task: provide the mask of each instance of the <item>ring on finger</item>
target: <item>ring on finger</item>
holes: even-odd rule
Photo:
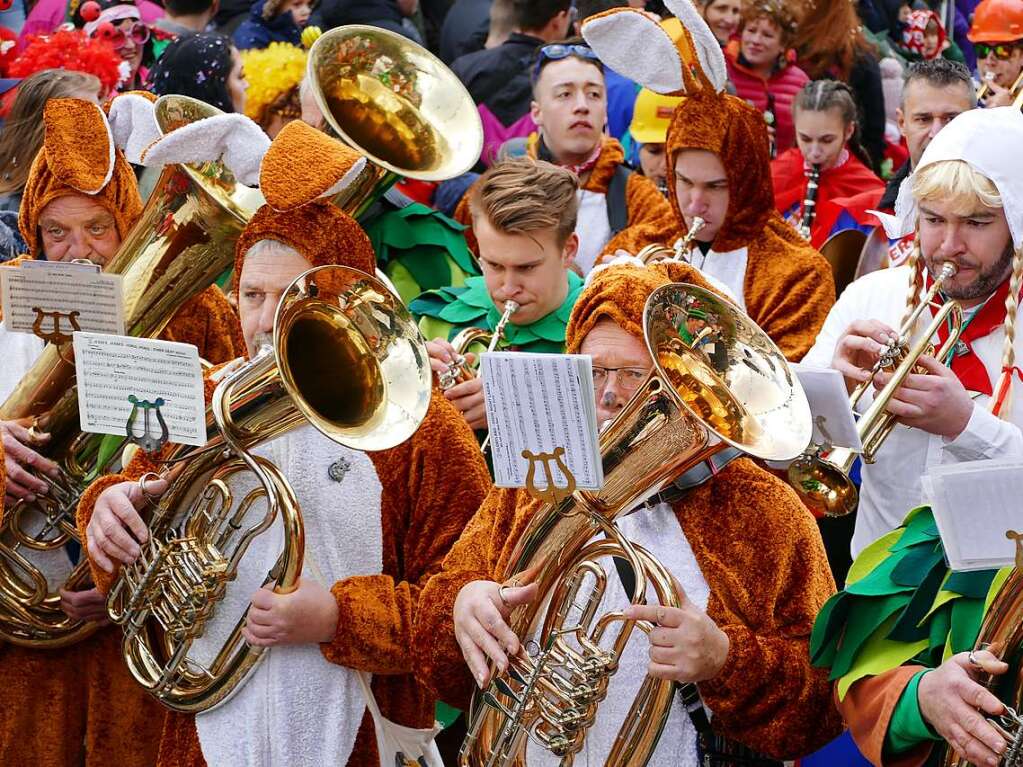
[[[501,585],[499,588],[499,597],[505,609],[511,610],[511,606],[506,599],[504,595],[504,590],[510,587],[507,585]]]
[[[976,660],[974,653],[975,651],[971,650],[968,655],[968,663],[972,666],[976,668],[981,668],[981,664]]]
[[[158,503],[159,499],[148,492],[146,488],[146,482],[151,479],[154,480],[159,480],[160,476],[153,472],[147,472],[137,479],[138,488],[143,496],[146,500],[148,505],[155,507]]]

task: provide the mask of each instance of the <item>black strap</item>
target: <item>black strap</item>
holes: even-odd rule
[[[628,226],[628,213],[626,196],[628,179],[633,171],[623,164],[616,166],[615,172],[610,181],[606,198],[607,213],[612,237],[620,232]]]

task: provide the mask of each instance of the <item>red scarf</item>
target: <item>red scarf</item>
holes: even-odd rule
[[[1004,323],[1006,312],[1005,303],[1009,288],[1009,278],[1006,278],[991,297],[983,304],[967,325],[953,351],[950,366],[953,371],[967,390],[976,391],[989,396],[994,396],[993,387],[984,364],[973,350],[972,341],[985,337]],[[939,346],[945,342],[949,335],[948,323],[944,323],[938,332]],[[925,285],[929,289],[934,282],[928,271]],[[931,317],[937,314],[938,306],[931,306]]]

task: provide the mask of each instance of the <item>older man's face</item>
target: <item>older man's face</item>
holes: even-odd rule
[[[598,425],[602,426],[615,417],[632,397],[652,368],[652,359],[643,340],[627,332],[611,320],[602,320],[596,324],[584,339],[579,350],[581,354],[591,355],[592,361]]]
[[[312,267],[311,263],[291,248],[275,244],[268,248],[262,248],[258,242],[245,256],[239,281],[238,308],[242,330],[249,356],[253,356],[263,343],[272,343],[275,312],[281,296],[295,279]]]
[[[121,242],[113,215],[98,201],[81,194],[71,194],[54,199],[44,207],[40,213],[38,225],[41,237],[43,251],[47,260],[66,262],[78,259],[86,259],[104,267],[116,253]]]

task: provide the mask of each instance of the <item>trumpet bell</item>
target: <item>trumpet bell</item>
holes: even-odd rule
[[[670,384],[667,388],[681,405],[723,441],[763,460],[787,460],[799,455],[810,441],[812,428],[809,404],[802,387],[779,349],[746,314],[721,296],[690,284],[678,283],[661,287],[649,297],[644,316],[646,343],[660,375]]]
[[[351,25],[331,29],[320,37],[309,51],[307,69],[316,102],[333,132],[365,155],[374,164],[399,175],[425,181],[439,181],[460,175],[475,166],[483,146],[482,126],[476,107],[463,85],[443,63],[425,49],[398,34],[373,26]]]
[[[802,456],[791,464],[788,470],[788,482],[797,492],[804,504],[814,512],[830,517],[844,516],[855,511],[858,503],[858,491],[856,486],[844,471],[826,460],[822,460],[812,452]]]

